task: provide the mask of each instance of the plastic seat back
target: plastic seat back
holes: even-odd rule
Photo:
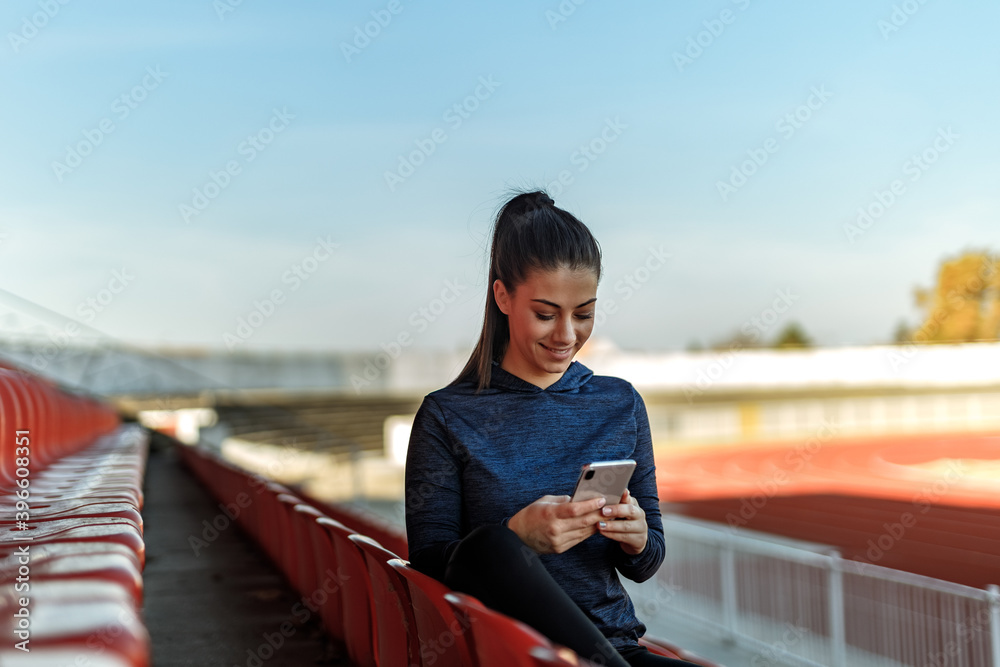
[[[324,515],[310,505],[300,503],[293,506],[291,515],[295,540],[295,565],[300,586],[299,591],[304,596],[311,596],[320,585],[322,572],[318,569],[315,557],[316,550],[314,542],[316,538],[314,526],[317,518]]]
[[[461,623],[469,628],[472,645],[478,667],[535,667],[536,663],[529,653],[535,648],[554,648],[553,644],[545,637],[525,624],[505,615],[488,608],[473,597],[460,593],[450,592],[445,595],[445,600],[450,604]]]
[[[414,569],[401,559],[393,559],[387,563],[406,583],[417,634],[417,646],[421,659],[420,663],[426,667],[465,667],[476,664],[469,640],[468,625],[462,625],[451,606],[444,598],[451,590],[439,581]]]
[[[349,537],[362,551],[367,563],[372,592],[376,624],[377,652],[379,665],[418,665],[420,660],[416,634],[416,629],[406,584],[395,571],[388,565],[388,561],[399,557],[368,536],[355,534]]]
[[[348,537],[355,533],[339,523],[322,517],[316,521],[329,533],[338,565],[346,575],[341,590],[343,631],[344,639],[350,660],[359,667],[377,667],[376,654],[376,629],[371,587],[366,562],[360,549]]]
[[[279,554],[279,560],[281,568],[288,580],[297,591],[301,592],[297,563],[294,507],[302,502],[299,498],[291,494],[283,493],[276,496],[280,529],[277,535],[271,537],[277,538],[279,542],[276,546]]]
[[[325,628],[335,638],[346,643],[346,636],[344,625],[343,587],[351,575],[338,559],[330,530],[330,525],[336,525],[341,530],[350,531],[345,526],[325,516],[317,517],[311,528],[314,532],[314,549],[318,581],[331,584],[327,596],[318,600],[321,618]]]

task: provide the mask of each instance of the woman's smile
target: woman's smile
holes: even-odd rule
[[[548,346],[544,344],[540,344],[554,359],[559,360],[567,359],[572,353],[574,351],[574,347],[568,347],[557,349]]]

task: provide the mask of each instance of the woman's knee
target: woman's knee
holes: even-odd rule
[[[541,564],[535,552],[521,541],[517,534],[505,526],[497,525],[484,525],[475,529],[462,539],[451,555],[447,570],[454,575],[470,571],[481,574],[485,571],[493,572],[494,576],[501,573],[514,573],[525,567]]]

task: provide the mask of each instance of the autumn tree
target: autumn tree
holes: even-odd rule
[[[912,333],[911,339],[915,342],[965,342],[989,340],[996,340],[1000,334],[1000,257],[985,251],[967,251],[953,259],[945,259],[941,264],[937,278],[937,283],[933,288],[915,290],[916,305],[927,313],[923,324]]]

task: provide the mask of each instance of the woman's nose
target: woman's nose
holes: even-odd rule
[[[558,343],[568,345],[574,342],[575,338],[575,334],[572,321],[570,318],[560,318],[555,331],[553,334],[553,340]]]

